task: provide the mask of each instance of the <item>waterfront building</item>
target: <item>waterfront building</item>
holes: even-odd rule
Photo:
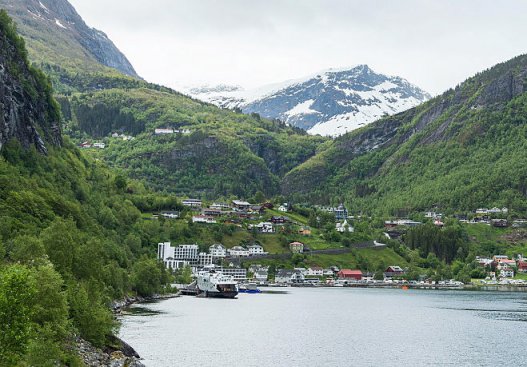
[[[309,268],[308,268],[305,275],[310,277],[323,276],[324,276],[324,269],[323,269],[320,267],[311,267]],[[332,271],[331,274],[332,276]]]
[[[405,271],[399,266],[390,266],[385,270],[384,274],[384,278],[387,279],[404,275]]]
[[[337,275],[339,279],[348,280],[357,280],[357,281],[362,279],[362,272],[361,270],[343,269],[337,273]]]
[[[514,269],[508,267],[506,268],[502,268],[499,273],[501,278],[513,278],[514,276]]]
[[[255,270],[253,277],[255,281],[260,282],[266,282],[268,279],[268,270],[264,269],[260,269],[256,271]]]
[[[296,271],[292,270],[281,269],[279,270],[278,270],[275,276],[275,282],[279,284],[296,284],[303,283],[305,278],[301,271],[295,270]]]
[[[167,268],[178,269],[187,265],[193,265],[191,266],[199,265],[200,262],[199,249],[197,245],[180,245],[176,247],[171,246],[170,242],[158,243],[158,259],[162,261]]]
[[[198,266],[200,267],[204,267],[209,266],[213,264],[214,257],[210,254],[206,253],[200,253],[198,256]]]
[[[231,276],[238,282],[245,281],[247,280],[247,270],[243,268],[231,267],[227,267],[221,268],[217,268],[217,270],[222,272],[224,275]]]

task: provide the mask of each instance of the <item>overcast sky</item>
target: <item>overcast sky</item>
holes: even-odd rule
[[[309,75],[325,69],[367,64],[377,72],[401,76],[433,94],[437,94],[453,86],[479,71],[527,51],[527,1],[517,0],[246,0],[69,0],[89,25],[104,31],[127,56],[139,74],[149,81],[174,87],[224,83],[253,87]]]

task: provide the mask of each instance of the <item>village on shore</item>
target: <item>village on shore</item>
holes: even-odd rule
[[[225,275],[231,276],[239,283],[253,282],[261,286],[273,285],[282,286],[398,286],[448,288],[466,286],[463,282],[452,279],[435,280],[422,276],[417,279],[408,279],[407,274],[408,269],[400,264],[391,264],[381,271],[374,272],[351,268],[344,268],[334,265],[325,268],[316,266],[308,267],[276,268],[268,264],[262,265],[260,260],[274,259],[277,255],[269,254],[260,243],[238,245],[228,248],[220,243],[214,243],[205,248],[196,244],[180,244],[174,245],[170,242],[158,243],[157,258],[175,273],[189,267],[194,275],[204,268],[214,266]],[[290,218],[288,214],[292,209],[290,204],[284,203],[275,208],[270,202],[259,205],[240,200],[234,200],[230,203],[213,203],[205,207],[200,199],[186,199],[181,202],[192,212],[190,220],[197,225],[232,224],[262,234],[272,234],[282,231],[285,224],[295,224],[297,233],[306,236],[311,235],[311,228]],[[527,273],[527,260],[519,253],[514,260],[505,255],[498,254],[491,257],[476,256],[474,260],[486,274],[485,278],[478,281],[478,285],[504,285],[527,286],[527,282],[522,279],[513,279],[517,273]],[[522,227],[527,224],[527,220],[516,219],[510,223],[504,217],[508,212],[507,208],[476,209],[471,219],[464,215],[454,218],[464,224],[484,224],[498,228],[513,227]],[[336,207],[320,207],[319,209],[334,215],[336,231],[342,233],[353,233],[355,229],[352,224],[356,218],[348,214],[346,207],[342,204]],[[404,233],[403,229],[423,225],[420,221],[396,218],[384,222],[385,231],[384,235],[388,240],[397,239]],[[289,254],[338,253],[347,249],[312,250],[300,240],[288,243]],[[423,215],[439,228],[444,226],[444,215],[430,210]],[[174,211],[166,211],[157,214],[153,218],[180,219],[181,212]],[[377,241],[370,241],[360,245],[372,248],[382,248],[387,246]],[[281,213],[268,218],[264,216],[266,209]],[[260,221],[264,217],[268,219]]]

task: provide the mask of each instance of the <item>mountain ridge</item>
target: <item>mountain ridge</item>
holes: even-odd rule
[[[279,119],[292,126],[300,127],[312,134],[316,134],[337,136],[372,122],[383,115],[396,113],[412,107],[430,98],[430,95],[402,78],[377,74],[366,65],[359,65],[352,68],[329,69],[310,76],[274,84],[246,91],[238,87],[221,85],[216,87],[188,89],[188,93],[192,96],[225,108],[237,108],[246,113],[257,113],[266,118]]]
[[[357,208],[373,210],[376,205],[382,210],[417,209],[422,210],[439,204],[455,209],[468,209],[473,206],[498,204],[521,207],[524,199],[522,178],[502,158],[507,157],[521,162],[525,158],[520,140],[526,118],[521,112],[526,99],[527,81],[527,55],[521,55],[479,73],[452,89],[416,107],[396,115],[383,118],[363,128],[347,134],[334,140],[330,147],[288,173],[282,182],[283,193],[301,198],[308,196],[323,201],[330,199],[324,192],[333,192],[335,196],[355,203]],[[500,180],[492,174],[485,175],[482,171],[484,167],[492,173],[492,160],[482,159],[476,165],[476,159],[486,152],[501,152],[496,158],[496,167],[509,175]],[[472,192],[462,186],[456,186],[455,182],[464,182],[472,188]],[[516,135],[505,142],[501,140],[515,131]],[[491,186],[502,187],[503,191],[492,190]],[[504,151],[503,147],[508,145],[510,150]],[[447,170],[444,162],[450,162]],[[509,182],[516,176],[517,182]],[[478,180],[486,185],[477,185]],[[455,176],[459,181],[452,181]]]
[[[130,83],[139,78],[132,65],[124,55],[104,33],[88,26],[70,3],[65,0],[0,0],[0,8],[4,8],[17,24],[17,30],[25,39],[31,61],[50,76],[53,82],[55,91],[65,93],[83,88],[92,90],[98,88],[110,79],[115,79],[113,83]]]

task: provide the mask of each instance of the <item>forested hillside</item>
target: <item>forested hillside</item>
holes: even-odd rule
[[[109,145],[100,155],[112,166],[123,168],[135,178],[142,179],[151,187],[184,195],[198,195],[212,198],[232,194],[247,198],[258,191],[271,195],[279,193],[280,178],[293,168],[315,154],[317,147],[325,138],[309,136],[302,131],[288,127],[278,121],[265,120],[256,115],[244,115],[198,102],[170,91],[162,92],[144,88],[125,91],[116,89],[86,94],[74,94],[69,100],[63,101],[63,111],[70,111],[71,123],[69,127],[70,134],[79,141],[93,137],[100,138],[106,137]],[[134,136],[134,140],[108,139],[112,131]],[[166,128],[180,131],[173,134],[155,135],[155,128]]]
[[[326,138],[309,136],[301,130],[288,127],[278,121],[265,120],[256,115],[245,115],[218,108],[182,95],[170,89],[122,74],[85,51],[87,45],[91,45],[89,35],[84,32],[67,32],[60,26],[49,27],[44,19],[30,15],[37,12],[52,18],[66,9],[67,17],[58,19],[67,27],[74,26],[65,24],[67,19],[82,19],[65,0],[49,0],[43,3],[27,0],[20,3],[7,0],[2,0],[19,25],[28,45],[30,58],[48,74],[57,90],[65,121],[65,133],[71,136],[76,143],[104,139],[108,147],[97,156],[110,165],[123,170],[134,178],[144,180],[146,185],[157,190],[172,192],[181,195],[195,195],[209,198],[232,195],[247,197],[260,191],[268,195],[277,195],[280,190],[280,180],[287,172],[315,154],[317,148]],[[190,133],[159,136],[154,135],[155,128],[166,128],[191,131]],[[134,140],[109,139],[112,132],[134,136]],[[50,39],[59,39],[65,42],[51,42]]]
[[[469,79],[460,85],[420,106],[397,115],[382,119],[367,127],[336,139],[327,149],[290,172],[285,178],[282,185],[283,192],[299,201],[326,202],[341,200],[350,204],[353,209],[389,215],[405,215],[412,211],[425,210],[435,206],[448,210],[473,210],[479,207],[505,206],[523,212],[527,211],[527,173],[524,168],[527,161],[526,139],[527,105],[526,81],[527,71],[527,56],[523,55],[498,65]]]
[[[15,96],[19,105],[35,106],[30,118],[23,114],[11,116],[12,125],[0,123],[0,135],[3,139],[0,154],[0,277],[0,366],[15,366],[81,365],[74,348],[76,334],[98,346],[106,345],[116,325],[108,306],[111,300],[135,293],[146,295],[163,291],[170,278],[162,266],[149,256],[153,252],[149,245],[156,243],[150,232],[145,232],[141,213],[133,203],[137,202],[144,206],[150,201],[148,194],[142,187],[112,173],[101,164],[85,158],[67,139],[62,140],[59,128],[48,130],[60,125],[58,105],[52,98],[48,80],[40,73],[28,65],[23,40],[17,36],[14,25],[5,12],[0,11],[0,68],[3,78],[10,82],[2,84],[0,106],[9,106],[8,96]],[[175,199],[158,197],[157,206],[173,208],[178,205]]]

